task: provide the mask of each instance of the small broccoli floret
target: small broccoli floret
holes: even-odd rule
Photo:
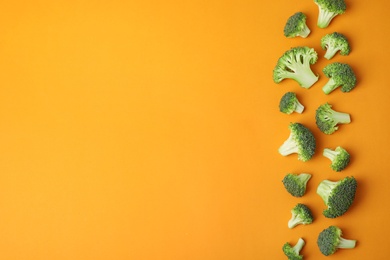
[[[350,154],[343,148],[339,146],[334,150],[330,150],[332,149],[325,148],[322,155],[331,160],[331,165],[332,170],[339,172],[346,168],[350,161]]]
[[[343,215],[349,208],[352,204],[354,200],[357,186],[357,182],[354,177],[346,177],[343,179],[338,181],[334,181],[324,180],[320,183],[317,189],[317,194],[321,197],[328,208],[323,211],[323,215],[328,218],[335,218]]]
[[[350,47],[349,43],[347,39],[343,34],[337,32],[333,32],[335,33],[328,34],[324,36],[321,40],[321,45],[322,49],[327,50],[324,56],[327,60],[331,59],[339,50],[341,55],[345,56],[349,54],[350,52]]]
[[[318,77],[313,72],[310,67],[311,64],[315,64],[318,58],[317,52],[313,48],[306,47],[296,47],[292,48],[284,53],[278,60],[276,65],[273,71],[273,79],[275,83],[279,83],[285,79],[292,79],[299,83],[300,86],[307,89],[311,87],[314,83],[318,81]]]
[[[298,159],[303,161],[307,161],[311,159],[315,152],[316,145],[316,141],[314,136],[310,130],[302,124],[298,123],[290,123],[289,127],[290,133],[288,138],[280,147],[278,151],[281,155],[286,156],[294,153],[298,153]]]
[[[338,124],[349,124],[351,121],[350,115],[346,113],[338,112],[332,109],[330,104],[326,103],[327,104],[320,105],[316,111],[315,120],[316,118],[316,124],[320,131],[326,134],[331,134],[338,130]]]
[[[291,210],[292,215],[291,219],[288,222],[288,227],[291,229],[300,224],[305,224],[303,225],[311,224],[313,221],[313,216],[310,209],[305,205],[300,203],[299,203]]]
[[[287,242],[283,245],[282,249],[284,253],[288,258],[288,260],[302,260],[303,258],[303,256],[299,254],[301,250],[305,244],[305,241],[301,238],[300,237],[296,245],[293,247]]]
[[[350,249],[355,248],[356,244],[356,240],[343,239],[342,235],[342,231],[339,227],[335,226],[329,226],[329,227],[325,229],[321,232],[320,233],[317,240],[317,244],[322,254],[326,256],[332,255],[333,254],[340,248],[346,249]]]
[[[301,197],[305,194],[306,190],[307,183],[311,177],[311,174],[306,173],[296,174],[289,173],[283,178],[282,183],[283,183],[285,188],[292,196],[297,197]]]
[[[286,92],[282,97],[279,104],[279,108],[280,112],[287,114],[290,114],[294,112],[301,113],[303,112],[304,108],[304,107],[299,101],[295,93],[293,92]]]
[[[284,35],[288,38],[292,38],[298,36],[305,38],[310,34],[310,30],[307,25],[306,22],[306,16],[303,12],[298,12],[293,15],[289,17],[284,28]]]
[[[325,28],[329,25],[333,18],[340,14],[343,14],[346,10],[346,5],[344,0],[314,0],[315,4],[317,4],[317,5],[319,9],[319,14],[317,22],[317,26],[321,28]]]
[[[324,67],[323,71],[325,75],[329,78],[328,82],[324,85],[322,89],[325,94],[329,94],[337,88],[341,86],[341,92],[349,92],[355,88],[357,82],[355,74],[350,65],[343,63],[335,62]]]

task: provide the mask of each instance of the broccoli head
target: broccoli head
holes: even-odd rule
[[[321,45],[322,49],[326,50],[324,57],[329,60],[330,59],[339,51],[340,54],[344,56],[348,55],[350,52],[350,47],[349,43],[347,39],[343,34],[337,32],[333,32],[335,33],[328,34],[321,38]]]
[[[297,197],[301,197],[305,194],[306,190],[306,187],[307,183],[311,177],[311,174],[306,173],[296,174],[289,173],[283,178],[282,183],[283,183],[285,188],[292,196]]]
[[[296,245],[295,246],[291,246],[287,241],[283,246],[282,249],[284,253],[288,258],[288,260],[302,260],[303,258],[303,256],[299,254],[301,250],[305,244],[305,241],[301,238],[300,237]]]
[[[314,83],[318,81],[318,76],[315,75],[311,69],[310,65],[315,64],[318,58],[317,52],[313,48],[305,47],[296,47],[292,48],[284,53],[278,60],[276,65],[273,71],[273,79],[275,83],[279,83],[285,79],[292,79],[299,83],[300,86],[307,89],[311,87]]]
[[[288,138],[280,147],[278,151],[281,155],[286,156],[294,153],[298,153],[298,159],[303,161],[307,161],[311,159],[315,153],[316,143],[315,137],[309,129],[303,125],[299,123],[290,123],[289,127],[290,133]]]
[[[343,179],[338,181],[334,181],[324,180],[320,183],[317,189],[317,194],[321,197],[328,208],[323,211],[323,215],[328,218],[335,218],[341,216],[349,209],[352,204],[354,200],[357,186],[357,182],[354,177],[346,177]]]
[[[291,219],[288,222],[288,227],[291,229],[300,224],[305,224],[303,225],[311,224],[313,221],[313,216],[311,211],[306,205],[299,203],[291,210],[292,215]]]
[[[326,103],[327,104],[320,105],[316,111],[315,120],[316,118],[316,124],[320,131],[326,134],[333,134],[337,129],[338,131],[338,124],[349,124],[351,121],[350,115],[346,113],[338,112],[332,109],[330,104]]]
[[[307,25],[306,22],[306,16],[303,12],[298,12],[293,15],[289,17],[284,28],[284,35],[288,38],[292,38],[298,36],[305,38],[310,34],[310,30]]]
[[[317,240],[317,244],[320,250],[323,255],[328,256],[334,254],[339,248],[350,249],[355,248],[356,244],[356,240],[343,239],[342,235],[342,231],[339,227],[335,226],[329,226],[329,227],[320,232],[320,233]]]
[[[343,148],[339,146],[334,150],[333,150],[326,148],[323,151],[323,156],[331,160],[331,169],[338,172],[341,171],[346,168],[350,161],[350,154]]]
[[[329,94],[337,88],[341,86],[341,92],[349,92],[355,88],[357,82],[355,74],[350,65],[343,63],[336,62],[328,65],[323,69],[324,74],[329,78],[328,82],[324,85],[322,89],[325,94]]]
[[[282,97],[279,104],[279,108],[280,112],[287,114],[290,114],[294,112],[301,113],[303,112],[304,108],[304,107],[299,101],[295,93],[293,92],[286,92]]]
[[[314,0],[315,4],[317,5],[319,9],[319,13],[317,22],[317,26],[321,28],[325,28],[329,25],[333,18],[340,14],[343,14],[346,10],[346,5],[344,0]]]

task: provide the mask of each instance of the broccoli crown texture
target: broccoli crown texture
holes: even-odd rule
[[[330,150],[332,149],[325,148],[322,155],[331,160],[331,169],[338,172],[341,171],[346,168],[350,161],[350,154],[343,148],[339,146],[334,150]]]
[[[291,210],[292,215],[291,219],[288,222],[288,226],[290,229],[300,224],[305,224],[303,225],[311,224],[313,221],[313,216],[311,211],[306,205],[299,203]]]
[[[346,10],[346,5],[344,0],[314,0],[315,4],[319,7],[319,13],[317,22],[317,26],[321,28],[325,28],[329,25],[333,18],[340,14],[343,14]]]
[[[307,89],[311,87],[314,83],[318,81],[318,77],[313,72],[310,67],[311,64],[315,64],[318,58],[317,52],[312,48],[306,46],[302,47],[296,47],[292,48],[284,53],[278,60],[276,65],[273,71],[273,79],[275,83],[279,83],[285,79],[292,79],[299,83],[300,86]]]
[[[301,197],[305,194],[306,190],[307,183],[311,177],[311,174],[306,173],[296,174],[289,173],[283,178],[282,183],[283,183],[285,188],[292,196],[297,197]]]
[[[301,113],[303,112],[304,108],[304,107],[299,101],[295,93],[293,92],[286,92],[282,97],[279,104],[279,108],[280,112],[287,114],[290,114],[294,112]]]
[[[336,252],[338,248],[344,248],[346,249],[355,248],[356,244],[356,240],[343,239],[342,235],[342,231],[339,227],[335,226],[329,226],[329,227],[325,229],[321,232],[320,233],[317,240],[317,244],[322,254],[326,256],[332,255]]]
[[[345,56],[349,54],[350,52],[350,46],[348,41],[346,37],[342,34],[337,32],[333,32],[333,33],[325,35],[321,40],[321,45],[322,49],[327,50],[324,56],[327,60],[331,59],[339,50],[341,55]]]
[[[350,65],[343,63],[336,62],[328,65],[323,69],[324,74],[329,78],[328,82],[324,85],[322,89],[325,94],[329,94],[330,93],[337,88],[341,86],[341,92],[349,92],[355,88],[357,82],[355,74]]]
[[[293,153],[298,153],[298,159],[303,161],[307,161],[311,159],[315,153],[316,143],[315,137],[309,129],[303,125],[299,123],[290,123],[289,127],[290,131],[290,134],[287,140],[280,147],[278,151],[281,155],[286,156]]]
[[[335,218],[341,216],[349,209],[352,204],[354,200],[357,187],[357,180],[353,177],[346,177],[343,179],[338,181],[334,181],[324,180],[320,183],[317,189],[317,194],[321,197],[328,208],[323,211],[323,215],[328,218]]]
[[[287,242],[283,245],[282,249],[284,253],[288,258],[288,260],[302,260],[304,256],[300,255],[299,254],[299,253],[305,244],[305,241],[301,238],[300,237],[296,245],[293,247]]]
[[[310,34],[310,30],[307,25],[306,22],[306,16],[303,12],[298,12],[293,15],[289,17],[284,28],[284,35],[289,38],[292,38],[298,36],[305,38]]]
[[[332,109],[330,104],[326,103],[327,104],[320,105],[316,111],[315,120],[316,118],[316,124],[320,131],[326,134],[333,134],[337,129],[338,131],[338,124],[348,124],[351,122],[350,115],[346,113],[338,112]]]

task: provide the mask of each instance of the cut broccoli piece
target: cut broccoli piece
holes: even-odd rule
[[[331,160],[331,169],[338,172],[341,171],[346,168],[350,161],[350,154],[343,148],[339,146],[334,150],[332,150],[328,148],[325,148],[322,155]]]
[[[349,92],[355,88],[357,82],[355,74],[350,65],[343,63],[335,62],[324,67],[323,71],[325,75],[329,78],[328,82],[324,85],[322,89],[325,94],[329,94],[337,88],[341,86],[341,92]]]
[[[301,238],[300,237],[296,245],[293,247],[287,242],[283,245],[282,249],[284,253],[288,258],[288,260],[302,260],[303,258],[303,256],[299,254],[301,250],[305,244],[305,241]]]
[[[335,226],[329,226],[329,227],[325,229],[321,232],[320,233],[317,240],[317,244],[320,250],[323,255],[328,256],[333,254],[340,248],[346,249],[350,249],[355,248],[356,244],[356,240],[343,239],[342,235],[342,231],[339,227]]]
[[[335,33],[328,34],[324,36],[321,40],[321,45],[322,49],[326,50],[324,57],[329,60],[330,59],[339,51],[341,51],[339,53],[344,56],[348,55],[350,52],[350,47],[349,43],[347,39],[343,34],[337,32],[333,32]]]
[[[335,218],[341,216],[349,209],[352,204],[354,200],[357,186],[357,182],[354,177],[346,177],[343,179],[338,181],[334,181],[324,180],[320,183],[317,189],[317,194],[321,197],[328,208],[323,211],[323,215],[328,218]]]
[[[311,224],[313,221],[313,216],[311,211],[306,205],[299,203],[291,210],[292,215],[291,219],[288,222],[288,227],[291,229],[300,224],[307,225],[307,224]]]
[[[303,12],[298,12],[293,15],[289,17],[284,28],[284,34],[287,38],[291,38],[299,36],[303,38],[305,38],[310,34],[310,30],[307,25],[306,22],[306,16]]]
[[[317,5],[319,9],[319,13],[317,22],[317,26],[321,28],[325,28],[329,25],[333,18],[340,14],[343,14],[346,10],[346,5],[344,0],[314,0],[315,4]]]
[[[315,137],[309,129],[303,125],[299,123],[290,123],[289,127],[290,133],[288,138],[280,147],[278,151],[281,155],[285,156],[289,155],[293,153],[298,153],[298,159],[303,161],[307,161],[311,159],[315,153],[316,143]]]
[[[346,113],[338,112],[332,109],[330,104],[326,103],[327,104],[320,105],[316,111],[315,120],[316,118],[316,124],[320,131],[326,134],[333,134],[337,129],[338,131],[338,124],[349,124],[351,121],[350,115]]]
[[[305,194],[306,190],[307,183],[311,177],[311,174],[306,173],[302,173],[298,175],[296,174],[289,173],[283,178],[282,183],[283,183],[285,188],[292,196],[297,197],[301,197]]]
[[[300,86],[307,89],[311,87],[314,83],[318,81],[318,77],[313,72],[310,67],[311,64],[315,64],[318,58],[317,52],[313,48],[306,47],[296,47],[292,48],[284,53],[278,60],[276,65],[273,71],[273,79],[275,83],[279,83],[285,79],[292,79],[299,83]]]
[[[295,93],[293,92],[286,92],[282,97],[279,104],[279,108],[280,112],[287,114],[290,114],[294,112],[301,113],[303,112],[304,108],[304,107],[299,101]]]

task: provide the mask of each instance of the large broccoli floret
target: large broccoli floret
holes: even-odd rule
[[[317,240],[317,244],[322,254],[326,256],[332,255],[333,254],[340,248],[346,249],[350,249],[355,248],[356,244],[356,240],[343,239],[342,235],[342,231],[339,227],[335,226],[329,226],[329,227],[325,229],[321,232],[320,233]]]
[[[319,9],[319,14],[317,22],[317,26],[321,28],[325,28],[329,25],[333,18],[340,14],[343,14],[346,10],[346,5],[344,0],[314,0],[315,4],[317,4],[317,5]]]
[[[343,63],[335,62],[324,67],[323,71],[325,75],[329,78],[328,82],[324,85],[322,89],[325,94],[329,94],[330,93],[337,88],[341,86],[341,92],[349,92],[355,88],[357,80],[355,74],[350,65]]]
[[[339,50],[341,55],[345,56],[349,54],[350,52],[350,47],[349,43],[347,39],[343,34],[337,32],[333,32],[335,33],[328,34],[321,38],[321,45],[322,49],[327,50],[324,56],[327,60],[331,59]]]
[[[311,177],[311,174],[306,173],[296,174],[289,173],[283,178],[282,183],[283,183],[285,188],[292,196],[297,197],[301,197],[305,194],[306,190],[307,183]]]
[[[320,183],[317,189],[317,194],[321,197],[328,208],[323,211],[323,215],[328,218],[335,218],[343,215],[349,208],[352,204],[354,200],[357,186],[357,182],[354,177],[346,177],[343,179],[338,181],[334,181],[324,180]]]
[[[310,34],[310,30],[307,25],[306,22],[306,16],[303,12],[298,12],[293,15],[289,17],[284,28],[284,35],[289,38],[292,38],[298,36],[305,38]]]
[[[294,112],[301,113],[303,112],[304,108],[304,107],[299,101],[295,93],[293,92],[286,92],[282,97],[279,104],[279,108],[280,112],[287,114],[290,114]]]
[[[290,123],[289,127],[290,133],[288,138],[280,147],[278,151],[281,155],[286,156],[294,153],[298,153],[298,159],[303,161],[307,161],[311,159],[315,152],[316,145],[316,141],[314,136],[310,130],[302,124],[298,123]]]
[[[350,161],[350,154],[343,148],[339,146],[334,150],[327,148],[326,147],[323,151],[323,156],[331,160],[331,165],[332,170],[339,172],[346,168]]]
[[[284,253],[288,258],[288,260],[302,260],[303,258],[303,256],[299,254],[301,250],[305,244],[305,241],[301,238],[300,237],[296,245],[293,247],[287,242],[283,245],[282,249]]]
[[[349,124],[351,121],[350,115],[346,113],[338,112],[332,109],[330,104],[326,103],[327,104],[320,105],[316,111],[315,120],[316,118],[316,124],[320,130],[322,132],[326,134],[331,134],[338,130],[338,124]]]
[[[318,77],[313,72],[310,67],[311,64],[315,64],[318,58],[317,52],[313,48],[306,47],[296,47],[292,48],[284,53],[278,60],[276,65],[273,71],[273,79],[275,83],[279,83],[285,79],[292,79],[299,83],[299,85],[307,89],[311,87],[314,83],[318,81]]]
[[[288,222],[288,227],[291,229],[300,224],[307,225],[307,224],[311,224],[313,221],[313,216],[311,211],[306,205],[299,203],[291,210],[292,215],[291,219]]]

